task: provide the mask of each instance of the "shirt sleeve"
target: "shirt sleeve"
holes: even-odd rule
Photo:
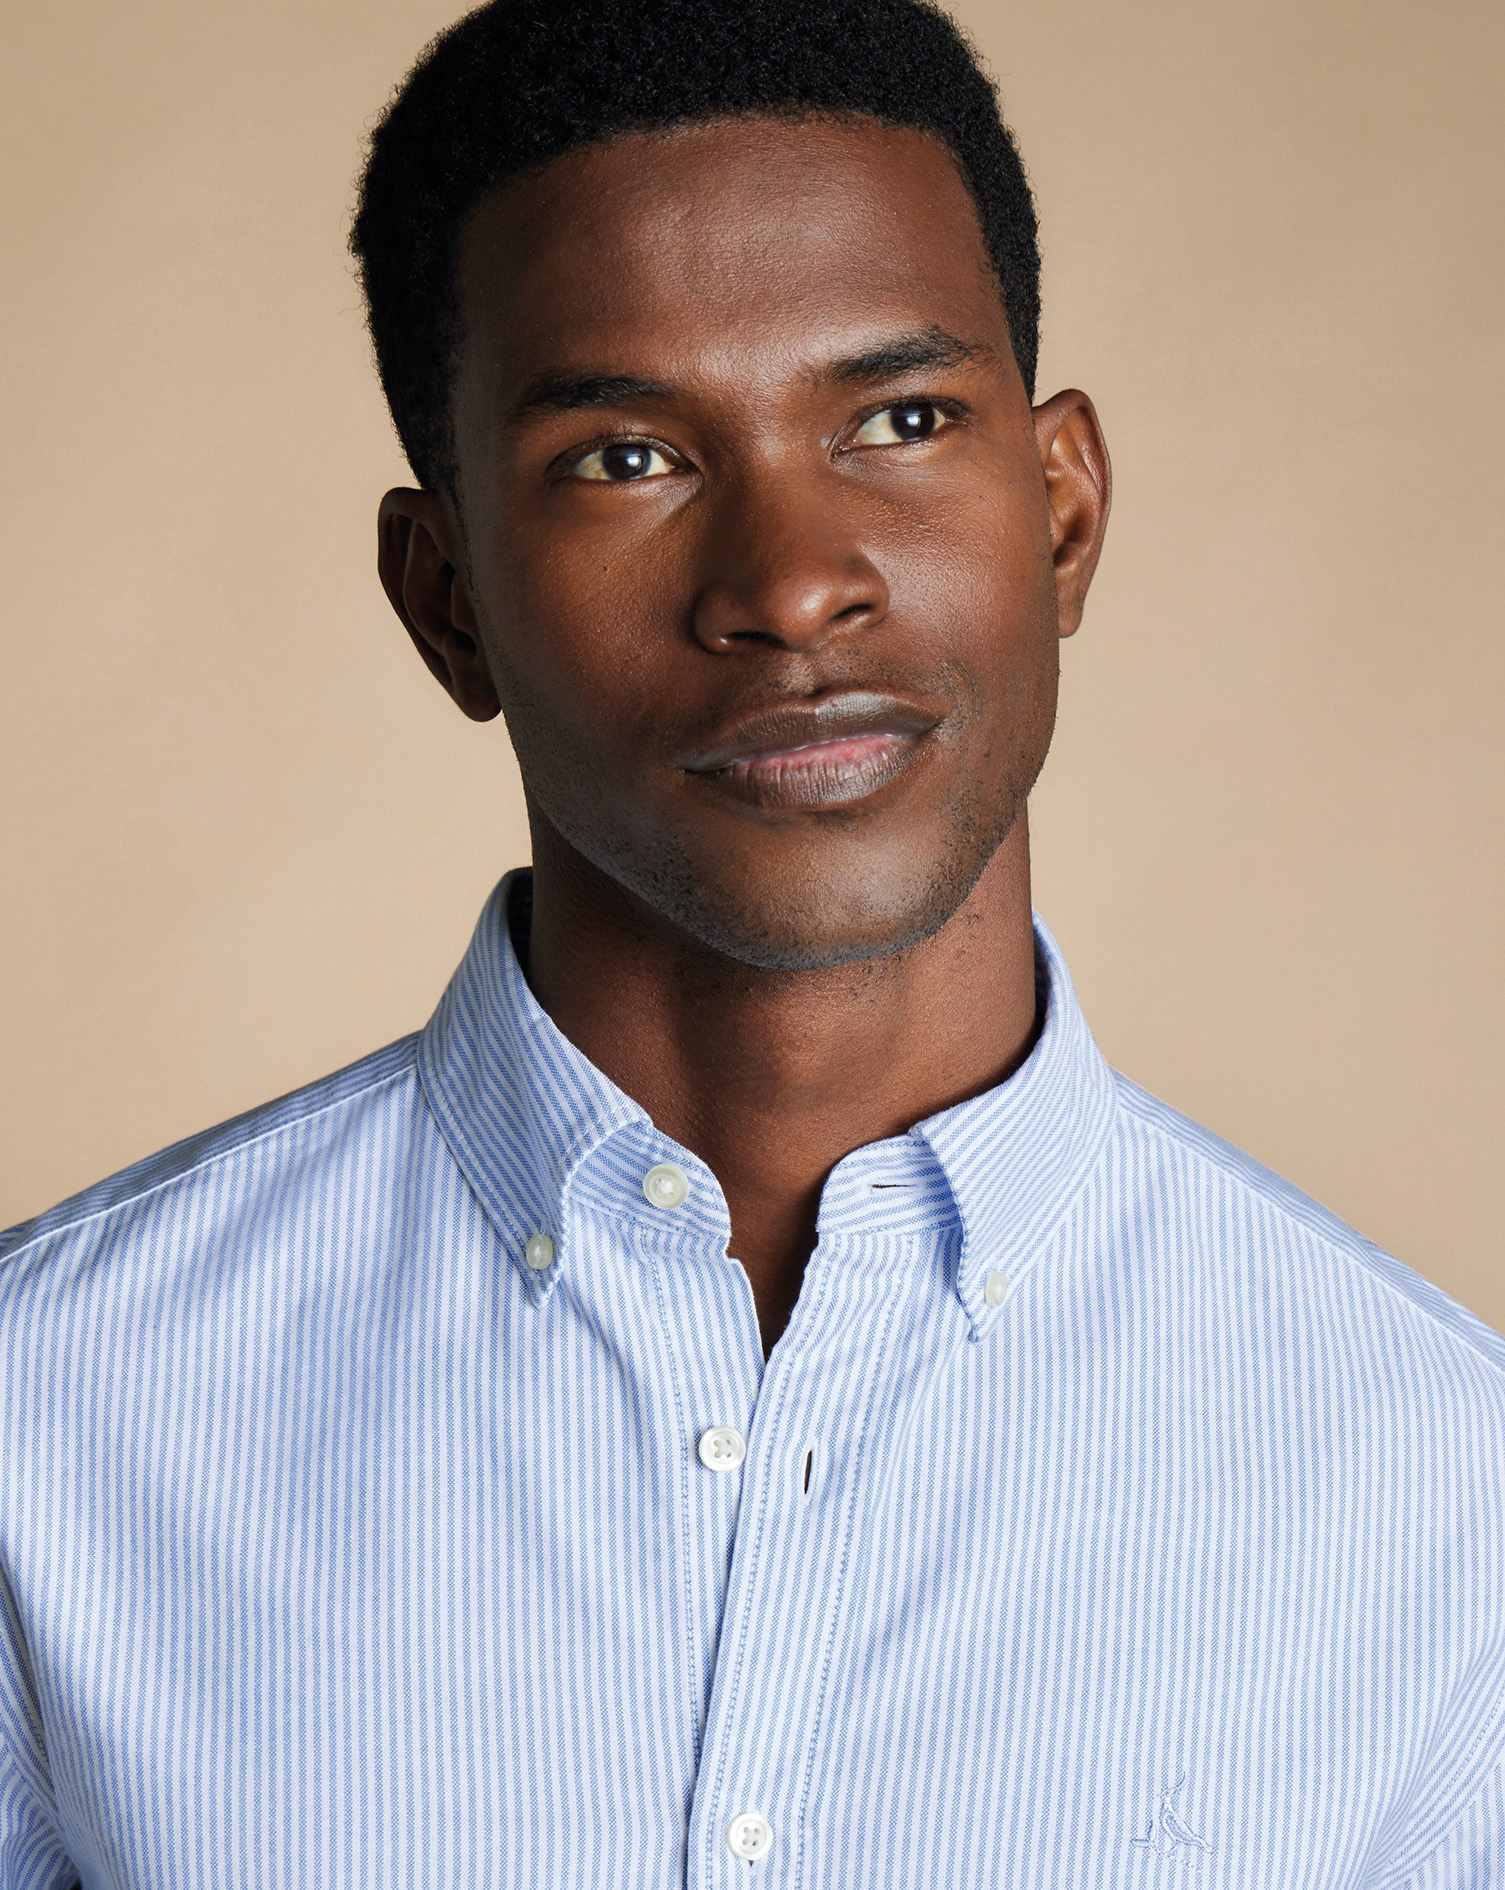
[[[0,1577],[0,1890],[60,1890],[80,1884],[79,1873],[64,1849],[46,1754],[39,1705],[10,1590]]]

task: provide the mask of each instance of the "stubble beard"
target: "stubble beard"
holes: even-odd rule
[[[561,765],[568,748],[555,734],[532,737],[544,726],[512,673],[496,674],[504,715],[518,760],[537,852],[540,818],[566,848],[648,911],[641,918],[673,929],[731,966],[764,973],[810,972],[896,957],[937,935],[961,909],[1023,813],[1048,751],[1055,723],[1060,666],[1052,643],[1048,668],[1025,683],[1015,704],[1017,718],[1006,764],[996,775],[985,750],[980,767],[960,771],[939,809],[939,841],[927,869],[915,874],[897,898],[864,898],[871,889],[853,884],[847,899],[833,898],[830,877],[806,861],[775,892],[750,898],[733,873],[707,872],[669,828],[648,832],[620,819],[607,798],[580,794],[580,771]],[[961,693],[979,699],[973,678]]]
[[[934,938],[962,908],[1024,811],[1045,756],[1020,752],[1003,782],[986,783],[975,775],[958,781],[940,809],[940,837],[927,870],[902,885],[898,895],[876,900],[858,883],[844,900],[820,870],[804,864],[769,896],[766,880],[753,897],[734,874],[707,873],[671,833],[658,833],[648,845],[606,817],[591,818],[520,758],[535,833],[540,815],[567,848],[643,906],[657,923],[672,928],[733,966],[766,973],[810,972],[891,958]]]

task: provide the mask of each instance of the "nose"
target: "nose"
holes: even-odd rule
[[[836,494],[818,491],[817,484],[769,469],[760,476],[737,482],[706,521],[699,586],[693,612],[694,633],[703,647],[719,654],[757,645],[806,652],[818,649],[834,635],[869,628],[882,620],[890,605],[888,584],[862,545]]]

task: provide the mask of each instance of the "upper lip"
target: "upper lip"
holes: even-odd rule
[[[892,734],[911,738],[930,732],[942,717],[901,698],[864,691],[851,691],[814,703],[787,703],[740,719],[709,746],[679,761],[677,765],[688,772],[711,773],[756,756],[785,752],[828,741],[870,734]]]

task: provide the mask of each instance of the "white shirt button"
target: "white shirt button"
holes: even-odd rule
[[[737,1468],[745,1460],[746,1448],[742,1435],[729,1426],[720,1425],[705,1431],[699,1439],[698,1454],[701,1461],[708,1469],[718,1472],[728,1472]]]
[[[525,1263],[530,1269],[540,1272],[545,1270],[552,1264],[554,1257],[554,1243],[548,1234],[540,1232],[534,1234],[527,1242],[524,1252]]]
[[[671,1163],[662,1163],[651,1168],[643,1178],[642,1186],[645,1197],[656,1208],[667,1210],[676,1208],[686,1200],[689,1192],[689,1179],[681,1168]]]
[[[727,1844],[735,1855],[748,1861],[755,1861],[767,1855],[773,1844],[773,1832],[767,1820],[757,1812],[746,1812],[733,1817],[727,1828]]]
[[[996,1307],[1002,1304],[1008,1292],[1008,1281],[1005,1272],[994,1270],[987,1275],[985,1283],[985,1302],[991,1307]]]

